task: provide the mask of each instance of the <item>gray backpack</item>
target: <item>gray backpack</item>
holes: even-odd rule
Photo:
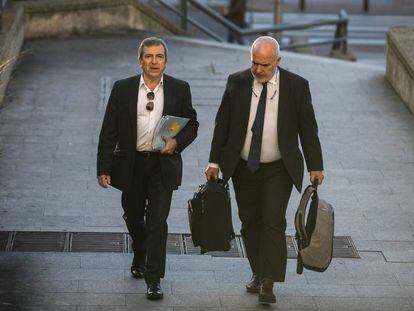
[[[297,274],[302,274],[304,268],[315,271],[322,272],[327,269],[331,261],[333,253],[334,221],[334,211],[331,205],[318,197],[317,190],[317,181],[314,184],[307,187],[303,194],[298,208],[295,217],[296,238],[298,247],[297,270]],[[311,202],[305,224],[306,209],[311,198]]]

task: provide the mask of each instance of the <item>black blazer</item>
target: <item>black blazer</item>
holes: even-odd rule
[[[279,67],[279,76],[280,80],[279,89],[278,120],[278,143],[284,164],[292,179],[296,188],[300,192],[302,188],[303,173],[304,167],[302,154],[299,148],[298,137],[299,135],[307,166],[308,171],[323,170],[323,164],[321,148],[317,132],[317,125],[311,100],[308,81],[301,77]],[[253,78],[251,71],[249,69],[229,76],[219,109],[217,113],[209,160],[212,163],[219,163],[224,179],[227,180],[232,176],[240,158],[240,154],[244,144],[250,112]]]
[[[137,103],[140,75],[132,77],[115,82],[108,102],[99,138],[97,157],[97,175],[111,175],[111,186],[124,191],[128,191],[132,182],[135,159],[137,135]],[[177,153],[170,155],[160,154],[160,161],[163,184],[170,189],[176,189],[181,184],[182,176],[182,159],[180,154],[197,136],[198,125],[196,112],[192,106],[190,88],[187,82],[172,77],[164,74],[163,80],[164,104],[163,115],[170,115],[189,118],[190,120],[175,138],[177,142]]]

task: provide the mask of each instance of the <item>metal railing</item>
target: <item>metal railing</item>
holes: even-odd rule
[[[182,29],[188,31],[188,24],[190,24],[214,40],[221,42],[225,42],[226,40],[203,25],[188,16],[188,4],[197,9],[212,19],[219,24],[223,26],[234,35],[240,37],[243,44],[247,44],[246,37],[256,35],[271,35],[285,31],[307,29],[321,26],[330,25],[336,26],[335,34],[332,38],[328,39],[302,43],[285,45],[281,44],[281,49],[292,49],[310,46],[332,44],[332,52],[343,54],[347,54],[348,17],[346,12],[342,10],[338,13],[338,18],[332,19],[321,20],[310,23],[271,25],[262,27],[248,28],[241,28],[224,18],[221,14],[196,0],[180,0],[179,9],[163,0],[157,0],[161,5],[173,12],[180,17],[180,22]]]

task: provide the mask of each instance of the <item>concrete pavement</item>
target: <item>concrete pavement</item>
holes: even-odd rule
[[[324,273],[305,272],[301,277],[295,273],[295,260],[289,260],[287,282],[276,286],[278,304],[270,307],[259,306],[256,296],[245,293],[243,284],[249,277],[248,261],[243,258],[214,258],[210,256],[169,255],[167,275],[163,283],[167,296],[160,302],[146,301],[144,282],[130,279],[129,270],[131,255],[103,253],[38,253],[0,252],[0,310],[262,310],[414,310],[414,189],[412,185],[414,178],[414,119],[387,82],[382,68],[282,52],[282,66],[309,79],[324,152],[326,180],[319,194],[335,206],[336,234],[352,236],[360,255],[360,259],[334,259],[330,268]],[[136,48],[144,33],[118,34],[25,42],[25,53],[14,72],[3,107],[0,111],[0,231],[68,231],[125,232],[119,204],[120,194],[115,190],[106,191],[98,188],[95,175],[96,146],[110,82],[136,73]],[[249,48],[166,37],[170,50],[167,73],[189,81],[200,122],[199,138],[184,153],[184,183],[174,196],[169,222],[169,233],[188,233],[186,201],[204,179],[203,173],[207,160],[215,114],[229,73],[249,66]],[[294,192],[288,210],[288,234],[294,234],[293,217],[300,195]],[[236,207],[233,201],[235,230],[240,230]]]

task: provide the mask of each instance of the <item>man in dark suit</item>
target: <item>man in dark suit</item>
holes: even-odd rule
[[[141,74],[115,82],[107,106],[99,138],[97,161],[97,172],[99,184],[106,189],[110,185],[122,191],[122,205],[124,212],[124,219],[133,242],[134,257],[131,268],[132,276],[136,278],[144,277],[148,287],[147,299],[162,299],[163,295],[159,280],[165,276],[166,243],[168,230],[167,219],[169,213],[172,193],[181,184],[182,174],[182,159],[180,153],[196,138],[198,126],[196,111],[192,108],[190,88],[188,83],[164,74],[168,53],[166,44],[159,38],[153,37],[142,40],[138,50],[138,59],[142,70]],[[165,138],[165,145],[159,152],[152,149],[151,144],[155,128],[163,115],[168,115],[189,118],[187,125],[173,138]]]
[[[276,40],[270,37],[259,37],[251,46],[251,68],[229,76],[221,104],[217,113],[208,166],[206,173],[207,179],[217,179],[220,168],[224,180],[232,178],[240,217],[242,224],[241,232],[253,275],[251,281],[245,285],[248,292],[259,293],[259,302],[275,303],[276,299],[273,292],[273,282],[284,282],[286,272],[287,252],[285,239],[286,221],[286,210],[293,186],[300,192],[302,187],[303,171],[303,158],[298,145],[299,135],[311,181],[318,180],[320,184],[323,179],[323,165],[321,148],[317,132],[317,126],[312,105],[308,81],[301,77],[279,67],[280,57],[279,46]]]

